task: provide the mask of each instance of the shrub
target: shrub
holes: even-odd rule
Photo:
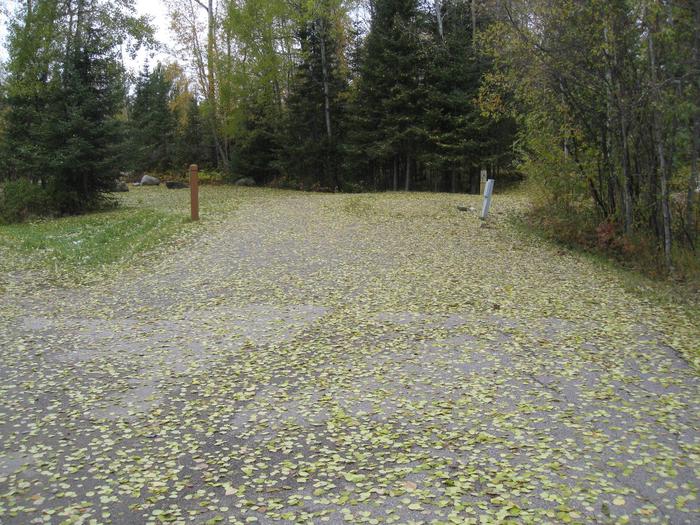
[[[349,182],[343,181],[340,188],[341,192],[346,193],[363,193],[368,191],[363,182],[362,181],[356,182]]]
[[[0,192],[0,222],[9,223],[20,222],[24,221],[33,216],[51,215],[53,211],[53,203],[48,191],[39,184],[33,183],[26,179],[17,179],[19,180],[7,182]]]
[[[220,185],[224,183],[225,177],[221,172],[210,170],[202,170],[198,172],[198,179],[201,184],[216,185]]]
[[[304,191],[305,189],[303,183],[285,175],[278,176],[268,183],[268,187],[279,189],[290,189]]]

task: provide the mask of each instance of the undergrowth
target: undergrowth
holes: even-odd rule
[[[606,265],[619,268],[624,275],[624,279],[633,287],[646,289],[663,287],[664,283],[683,286],[673,286],[674,294],[682,287],[686,300],[696,303],[700,302],[700,253],[685,247],[675,246],[673,250],[673,268],[670,273],[663,263],[663,254],[659,245],[655,240],[641,234],[624,234],[618,224],[600,220],[592,209],[534,205],[525,212],[514,218],[516,225],[532,234],[554,242],[566,248],[585,253]]]

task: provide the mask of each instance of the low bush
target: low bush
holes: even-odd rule
[[[13,223],[22,222],[32,217],[53,215],[55,206],[49,192],[39,184],[30,181],[26,179],[19,179],[5,183],[0,190],[0,222],[5,223]]]
[[[282,175],[275,178],[268,183],[268,187],[279,189],[287,189],[304,191],[305,188],[303,183],[286,175]]]
[[[201,184],[218,185],[223,184],[226,180],[226,176],[222,173],[217,171],[207,170],[203,170],[198,172],[198,179]]]
[[[664,265],[664,257],[658,242],[642,231],[625,235],[621,225],[613,221],[605,220],[591,207],[576,207],[564,205],[552,205],[548,206],[535,206],[526,217],[527,225],[532,229],[541,233],[546,237],[574,249],[578,249],[614,260],[623,267],[635,270],[652,277],[668,277],[668,272]],[[691,283],[693,286],[700,287],[700,258],[697,251],[678,242],[674,248],[673,258],[674,262],[673,278]]]

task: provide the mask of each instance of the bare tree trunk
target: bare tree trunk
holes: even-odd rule
[[[213,7],[213,0],[208,0],[207,14],[208,16],[207,29],[207,62],[208,96],[210,100],[210,104],[215,104],[215,84],[214,59],[215,21]]]
[[[689,180],[686,207],[686,221],[689,239],[692,246],[695,247],[696,233],[697,227],[695,217],[695,203],[700,186],[699,160],[700,154],[700,117],[696,114],[693,120],[692,138],[691,169]]]
[[[476,4],[477,0],[471,0],[470,8],[471,8],[472,41],[472,45],[475,46],[476,44]]]
[[[326,38],[326,30],[325,23],[321,17],[320,22],[320,45],[323,82],[326,130],[329,143],[332,139],[331,117],[330,100],[330,92],[328,68],[327,62],[325,38]]]
[[[569,160],[569,148],[568,133],[564,135],[563,144],[563,151],[565,160]],[[565,96],[563,83],[560,78],[559,83],[559,89],[560,87],[562,106],[565,102]]]
[[[606,68],[606,76],[608,96],[607,110],[608,114],[607,126],[608,132],[612,130],[611,122],[613,105],[617,106],[619,122],[619,128],[621,141],[620,148],[620,158],[622,165],[622,180],[620,188],[623,216],[623,228],[625,233],[630,233],[633,226],[633,207],[631,191],[631,177],[629,161],[629,124],[628,105],[626,99],[626,93],[620,75],[621,66],[617,39],[614,33],[612,42],[609,37],[608,28],[604,29],[604,39],[612,55],[608,60],[612,60],[612,67],[608,64]]]
[[[399,172],[398,163],[398,157],[394,155],[393,170],[393,191],[398,191],[398,170]]]
[[[633,225],[633,210],[631,190],[631,177],[629,161],[628,119],[627,114],[627,109],[621,93],[620,95],[620,122],[622,142],[621,152],[623,169],[623,179],[621,188],[624,212],[624,229],[625,233],[631,233]]]
[[[444,41],[444,21],[443,4],[443,0],[435,0],[434,5],[437,22],[438,27],[438,31],[441,41]]]
[[[668,184],[669,175],[666,155],[666,151],[658,115],[661,100],[657,67],[657,61],[656,52],[654,44],[654,35],[657,27],[650,27],[648,36],[650,63],[650,68],[652,87],[652,95],[656,107],[653,108],[652,125],[653,132],[659,163],[659,171],[661,187],[661,196],[663,227],[663,240],[664,256],[667,269],[672,270],[671,237],[671,219]]]
[[[219,125],[218,110],[218,105],[216,97],[216,19],[214,7],[214,0],[207,0],[206,4],[201,0],[193,0],[207,12],[207,44],[206,71],[202,71],[204,68],[201,58],[198,65],[201,72],[201,76],[205,79],[204,85],[209,113],[209,123],[212,133],[219,168],[228,171],[229,167],[229,161],[228,146],[222,138]],[[193,29],[197,40],[196,24]]]
[[[605,127],[603,133],[603,151],[605,167],[605,171],[607,178],[607,184],[610,215],[615,215],[617,210],[616,189],[616,179],[612,159],[612,154],[611,150],[613,145],[612,134],[612,127],[613,93],[613,80],[612,69],[610,65],[610,57],[606,56],[606,65],[605,72],[607,99],[606,104],[606,116]],[[608,34],[608,29],[604,28],[604,38],[608,49],[610,49]]]
[[[411,169],[411,160],[410,156],[407,156],[406,161],[406,171],[405,186],[405,190],[407,193],[410,189]]]
[[[614,216],[616,212],[616,193],[615,182],[611,158],[610,159],[609,132],[609,123],[603,128],[602,137],[603,165],[601,169],[599,186],[600,186],[601,195],[607,186],[607,200],[606,207],[608,216]]]

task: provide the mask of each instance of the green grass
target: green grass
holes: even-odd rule
[[[12,250],[18,251],[37,260],[70,267],[74,269],[90,269],[122,260],[130,259],[154,246],[177,231],[178,227],[183,221],[174,215],[146,209],[121,209],[113,211],[17,225],[3,226],[0,230],[0,243]]]
[[[142,258],[171,241],[194,231],[196,227],[189,219],[189,190],[170,190],[160,188],[132,188],[129,193],[117,195],[118,207],[112,210],[56,219],[45,219],[23,224],[0,225],[0,272],[45,271],[63,281],[86,281],[117,265],[128,264]],[[214,221],[235,210],[243,193],[238,188],[222,187],[203,187],[200,194],[202,223]]]

